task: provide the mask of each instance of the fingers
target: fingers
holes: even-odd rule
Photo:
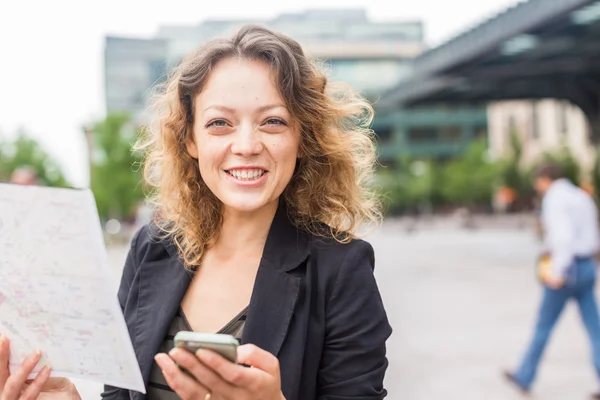
[[[217,377],[212,376],[202,379],[215,379],[215,381],[202,381],[212,392],[217,393],[225,398],[282,398],[279,365],[277,358],[271,354],[253,345],[238,346],[238,359],[240,363],[249,364],[252,368],[248,368],[232,363],[213,351],[201,349],[197,351],[196,355],[202,364],[206,366],[208,370],[213,370]],[[219,383],[219,378],[230,384],[225,386],[229,391],[222,391],[221,386],[211,387],[214,382]]]
[[[0,339],[0,394],[2,394],[3,389],[10,374],[9,369],[9,364],[10,354],[9,345],[10,347],[9,340],[5,336],[1,336]]]
[[[22,394],[20,400],[36,399],[42,390],[43,386],[47,382],[50,375],[50,369],[45,365],[36,377]]]
[[[41,358],[41,351],[36,351],[28,356],[22,364],[17,370],[17,371],[8,378],[4,386],[3,396],[9,399],[15,398],[16,399],[21,391],[28,377]]]
[[[278,359],[274,355],[252,344],[244,344],[246,345],[239,346],[237,350],[238,358],[238,362],[242,364],[246,364],[264,371],[271,375],[279,377],[280,375],[280,368]]]
[[[209,391],[206,388],[182,371],[168,355],[162,353],[155,356],[155,360],[161,369],[169,387],[177,393],[183,400],[199,399],[203,399]]]
[[[196,356],[200,361],[203,364],[209,369],[213,371],[221,379],[235,386],[246,386],[249,379],[246,368],[231,362],[215,352],[208,350],[201,349],[196,352]]]
[[[221,394],[226,394],[231,395],[235,389],[232,383],[225,381],[217,372],[201,362],[200,356],[197,356],[190,352],[185,350],[174,348],[169,354],[177,363],[188,371],[204,386],[211,392],[217,392]],[[227,363],[235,367],[236,365],[224,359],[223,360]]]

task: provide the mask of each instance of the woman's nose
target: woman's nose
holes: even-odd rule
[[[234,137],[234,140],[231,147],[232,152],[235,154],[246,157],[258,154],[262,151],[263,147],[260,135],[252,124],[244,124],[239,128],[237,133]]]

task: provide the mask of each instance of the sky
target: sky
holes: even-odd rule
[[[0,139],[13,137],[17,129],[23,129],[40,143],[61,164],[69,182],[76,187],[88,186],[87,152],[82,132],[83,126],[104,116],[103,65],[104,37],[108,35],[151,37],[161,25],[196,24],[206,19],[259,18],[271,18],[283,12],[297,12],[317,8],[364,8],[373,21],[406,20],[419,20],[424,21],[427,45],[435,46],[512,5],[518,0],[425,0],[407,1],[373,0],[310,0],[294,1],[256,0],[252,1],[118,0],[22,0],[18,1],[2,0],[0,4]]]

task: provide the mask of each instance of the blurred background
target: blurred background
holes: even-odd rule
[[[392,399],[505,399],[520,398],[501,381],[500,370],[515,365],[531,333],[540,291],[532,271],[538,247],[536,217],[539,201],[532,190],[531,173],[542,162],[552,160],[560,164],[571,180],[597,198],[600,186],[600,0],[457,0],[453,1],[429,0],[399,4],[382,1],[305,0],[297,3],[246,2],[126,1],[26,1],[0,3],[0,180],[63,187],[90,187],[94,193],[106,239],[116,288],[131,234],[153,214],[145,203],[137,154],[130,152],[137,133],[151,118],[145,108],[153,89],[186,54],[213,37],[228,35],[245,23],[259,23],[292,36],[302,44],[308,54],[326,65],[332,79],[345,81],[373,102],[376,112],[373,128],[378,141],[379,165],[375,183],[385,202],[386,218],[382,227],[370,237],[378,258],[376,272],[395,333],[389,342],[390,366],[386,383]],[[596,387],[587,354],[587,342],[575,316],[569,309],[550,345],[535,393],[539,399],[578,399]],[[99,385],[78,381],[84,398],[98,398]]]

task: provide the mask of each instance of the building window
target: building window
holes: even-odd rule
[[[381,144],[386,144],[391,142],[392,140],[392,127],[383,126],[375,129],[374,130],[377,137],[377,141]]]
[[[393,59],[371,60],[349,59],[334,59],[329,61],[333,80],[342,81],[348,84],[356,91],[370,93],[377,93],[394,86],[403,78],[409,75],[410,71],[410,66],[406,61]]]
[[[438,130],[434,127],[413,127],[408,130],[408,138],[410,142],[415,143],[423,143],[434,142],[439,138],[439,134]]]
[[[447,126],[433,127],[415,127],[408,130],[408,137],[411,142],[418,143],[445,142],[446,143],[459,142],[462,137],[462,131],[460,126],[452,125]]]
[[[567,116],[568,104],[565,102],[560,102],[557,106],[557,119],[558,130],[559,134],[566,135],[568,132],[568,127]]]
[[[456,142],[460,140],[461,138],[461,128],[458,126],[443,126],[441,127],[440,128],[439,134],[439,138],[441,141],[450,142]]]
[[[539,105],[537,101],[533,101],[531,104],[531,125],[532,129],[531,134],[532,139],[538,139],[540,135],[539,128]]]

